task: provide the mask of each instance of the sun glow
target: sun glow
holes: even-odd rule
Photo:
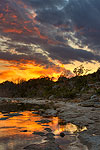
[[[33,61],[27,60],[20,60],[19,62],[14,60],[12,61],[4,60],[0,60],[0,83],[1,83],[7,80],[11,81],[16,82],[23,79],[26,80],[32,79],[34,78],[38,78],[42,76],[47,77],[47,76],[51,78],[53,77],[53,80],[56,81],[62,73],[63,74],[68,76],[66,77],[72,77],[73,75],[73,71],[75,67],[77,67],[82,64],[85,68],[91,70],[87,73],[91,73],[96,72],[100,65],[99,62],[94,61],[92,62],[87,62],[81,63],[77,61],[72,62],[69,64],[63,64],[59,61],[56,60],[52,63],[55,64],[48,67],[47,67],[43,65],[37,64]],[[52,62],[52,59],[50,59],[51,61],[49,62]]]
[[[22,62],[18,63],[17,61],[10,61],[10,62],[8,61],[0,60],[0,83],[6,80],[12,81],[16,82],[16,80],[23,79],[28,80],[34,78],[39,78],[41,76],[47,76],[51,77],[49,78],[54,77],[54,79],[57,79],[60,75],[62,71],[61,69],[57,70],[55,66],[47,68],[44,66],[38,65],[34,63],[36,62],[27,61],[23,63]]]

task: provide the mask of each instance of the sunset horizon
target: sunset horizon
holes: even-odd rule
[[[59,0],[54,2],[49,0],[48,2],[40,0],[36,2],[36,1],[17,0],[5,0],[5,2],[2,0],[0,3],[0,42],[1,46],[0,49],[0,83],[7,80],[11,81],[15,80],[19,78],[28,80],[32,78],[37,78],[41,76],[47,76],[57,78],[63,73],[67,74],[67,72],[72,76],[74,68],[79,66],[83,64],[84,68],[91,70],[91,71],[87,73],[93,73],[98,69],[100,64],[99,43],[99,24],[96,18],[94,23],[94,17],[86,18],[88,17],[82,18],[81,9],[83,9],[85,16],[85,4],[88,9],[93,10],[94,14],[98,13],[92,7],[94,4],[96,7],[95,1],[91,2],[91,8],[88,3],[89,2],[84,2],[84,5],[79,4],[82,8],[78,7],[80,6],[72,0],[62,0],[62,2]],[[92,14],[87,14],[90,16]]]

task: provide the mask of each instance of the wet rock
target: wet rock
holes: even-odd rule
[[[92,95],[90,99],[94,99],[97,98],[97,95]]]
[[[64,131],[63,133],[62,131],[60,134],[61,137],[64,137],[65,135]]]
[[[52,95],[49,97],[49,100],[53,100],[55,97],[56,96]]]
[[[85,89],[84,86],[81,90],[82,93]]]
[[[44,109],[39,109],[39,114],[41,115],[46,111]]]
[[[48,127],[50,125],[40,125],[43,126]]]
[[[94,107],[95,102],[90,100],[83,102],[80,103],[80,106],[87,107]]]
[[[99,99],[96,95],[92,95],[94,96],[91,96],[90,101],[98,102],[99,100]]]
[[[49,128],[48,128],[43,129],[49,132],[51,132],[53,131]]]
[[[51,121],[47,119],[42,119],[44,120],[36,121],[35,122],[43,123],[47,123],[51,122]]]
[[[55,134],[51,133],[47,133],[46,136],[49,137],[55,136]]]
[[[94,96],[96,95],[92,96],[92,98],[91,99],[80,103],[80,106],[87,107],[100,107],[100,105],[99,98],[97,97]]]
[[[43,132],[38,132],[34,131],[33,134],[43,136],[45,136],[45,133]]]
[[[27,146],[23,149],[30,150],[61,150],[59,146],[57,146],[59,145],[53,142],[44,142],[46,143],[38,144],[32,144],[28,146]]]
[[[43,123],[47,123],[51,122],[51,121],[47,119],[44,119],[39,122]]]
[[[94,87],[94,84],[87,84],[89,88],[90,87]]]
[[[45,98],[40,97],[38,98],[35,99],[37,100],[43,100]]]
[[[0,120],[7,120],[9,118],[7,117],[4,117],[0,118]]]
[[[89,99],[91,95],[89,94],[83,93],[81,97],[83,100],[88,100]]]
[[[0,101],[2,101],[2,99],[4,98],[0,97]]]
[[[4,114],[8,113],[10,112],[5,111],[1,111],[3,115]]]
[[[86,126],[90,124],[94,124],[95,122],[95,121],[88,118],[84,116],[80,116],[82,117],[78,117],[73,120],[73,123],[77,125]]]
[[[45,139],[46,141],[50,141],[54,142],[55,140],[55,138],[53,136],[52,138],[46,137]]]
[[[59,120],[59,125],[66,125],[66,121],[64,120]]]
[[[13,113],[9,114],[3,116],[13,117],[17,116],[21,116],[23,114],[17,113]]]
[[[73,141],[71,144],[70,143],[68,147],[65,147],[67,148],[63,150],[88,150],[87,146],[82,144],[83,143],[79,143],[81,142],[77,139],[74,143]]]
[[[53,109],[47,109],[45,112],[45,114],[48,114],[50,116],[56,116],[57,115],[57,111]]]
[[[40,113],[35,111],[33,112],[31,113],[33,114],[38,114]]]
[[[52,133],[47,133],[46,136],[47,137],[46,140],[55,140],[54,136],[56,136]]]
[[[27,132],[27,130],[21,130],[23,131],[19,131],[22,132]]]
[[[95,108],[100,108],[100,102],[96,102],[94,105]]]
[[[79,138],[83,144],[87,145],[89,149],[90,150],[100,150],[100,135],[90,134],[89,132],[85,131],[81,133],[80,132]]]

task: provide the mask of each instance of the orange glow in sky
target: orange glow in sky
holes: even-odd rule
[[[41,76],[45,76],[54,77],[56,79],[59,77],[63,70],[64,69],[61,69],[57,70],[56,66],[54,67],[45,68],[45,67],[40,65],[36,65],[34,62],[28,61],[24,64],[20,62],[21,63],[19,63],[15,61],[12,62],[0,60],[0,83],[7,80],[15,82],[17,82],[17,80],[22,79],[28,80],[34,78],[39,78]]]
[[[40,125],[42,124],[37,124],[39,123],[34,121],[39,121],[43,118],[40,116],[38,116],[34,114],[31,113],[33,112],[26,111],[25,112],[21,112],[22,115],[20,116],[15,117],[17,116],[15,116],[8,119],[4,121],[0,121],[1,124],[0,125],[1,128],[5,126],[8,127],[12,127],[12,128],[2,129],[1,132],[0,137],[5,137],[12,136],[17,134],[21,135],[25,134],[23,135],[29,136],[27,135],[33,136],[32,132],[33,133],[35,131],[42,131],[47,127]],[[44,123],[43,125],[49,125],[53,130],[57,130],[58,129],[59,131],[58,124],[59,118],[57,117],[52,117],[52,122],[48,123]],[[26,132],[19,132],[22,130],[22,131],[24,130],[28,130],[28,132],[24,133]],[[3,116],[4,115],[0,114],[0,117],[3,118]],[[14,127],[16,128],[18,129],[14,129]],[[20,131],[19,130],[20,128]]]
[[[57,61],[56,62],[55,66],[46,68],[47,67],[40,65],[34,63],[36,62],[28,61],[24,62],[26,63],[19,62],[19,63],[16,61],[8,61],[0,60],[0,83],[1,83],[7,80],[11,81],[16,82],[22,79],[27,80],[35,78],[38,78],[42,76],[47,76],[51,77],[49,78],[54,77],[54,80],[57,80],[60,75],[64,73],[65,73],[65,75],[67,74],[67,70],[71,70],[72,73],[73,71],[73,69],[81,64],[77,61],[73,64],[64,64],[66,65],[59,63],[61,62]],[[99,66],[99,63],[95,62],[94,63],[90,64],[92,63],[83,63],[83,65],[86,69],[88,68],[91,70],[87,73],[93,73],[95,70],[96,72]],[[59,69],[56,67],[60,67]]]

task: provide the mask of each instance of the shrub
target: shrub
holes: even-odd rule
[[[96,94],[100,95],[100,88],[96,90]]]

